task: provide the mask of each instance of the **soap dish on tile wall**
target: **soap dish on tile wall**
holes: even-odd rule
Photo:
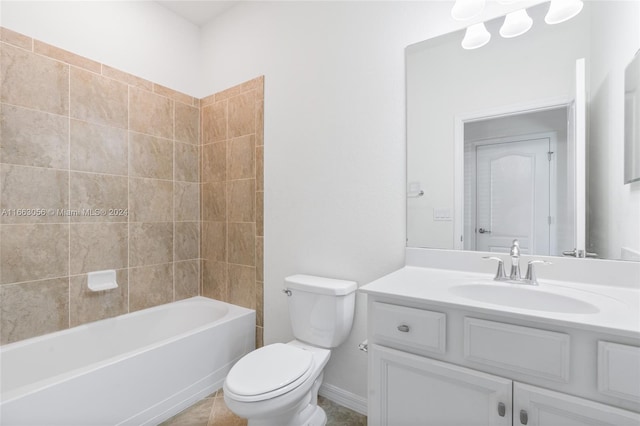
[[[116,270],[104,270],[102,271],[96,271],[88,273],[88,288],[93,292],[108,290],[117,288],[118,286],[116,279]]]

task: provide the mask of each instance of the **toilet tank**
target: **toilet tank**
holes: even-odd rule
[[[293,334],[297,340],[316,346],[324,348],[335,348],[345,341],[350,332],[353,321],[355,305],[355,292],[357,288],[357,283],[353,281],[340,280],[307,275],[293,275],[285,279],[285,287],[289,292],[288,303]]]

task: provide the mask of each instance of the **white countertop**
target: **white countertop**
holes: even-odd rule
[[[466,310],[560,325],[640,339],[640,289],[539,279],[539,286],[534,286],[493,281],[493,275],[489,274],[412,266],[406,266],[362,287],[358,290],[369,295],[393,299],[399,303],[403,301],[460,308]],[[571,313],[549,310],[542,304],[539,308],[526,308],[486,302],[467,297],[461,296],[458,291],[461,286],[466,286],[478,284],[473,290],[481,292],[486,284],[487,289],[501,291],[497,287],[504,288],[511,293],[512,287],[517,287],[516,295],[531,296],[529,302],[523,301],[520,305],[535,306],[537,297],[546,295],[532,294],[538,292],[551,293],[563,300],[569,298],[577,303],[596,307],[589,313]]]

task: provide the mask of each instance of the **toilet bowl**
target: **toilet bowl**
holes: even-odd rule
[[[301,275],[285,278],[285,293],[289,296],[288,300],[295,339],[288,343],[275,343],[256,350],[246,355],[233,366],[224,383],[224,399],[229,409],[239,416],[248,419],[249,426],[322,426],[326,424],[326,414],[317,404],[317,396],[323,377],[323,370],[330,357],[330,349],[344,342],[352,326],[355,301],[356,282]]]
[[[314,347],[295,340],[286,344],[278,343],[269,345],[252,352],[237,363],[227,377],[223,386],[225,402],[230,410],[242,417],[249,419],[251,425],[267,425],[292,426],[302,424],[312,424],[323,425],[325,422],[309,423],[316,410],[300,410],[300,405],[316,405],[317,392],[322,380],[322,372],[330,357],[330,350]],[[269,374],[259,374],[264,370]]]

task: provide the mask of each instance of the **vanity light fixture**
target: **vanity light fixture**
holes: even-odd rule
[[[582,0],[551,0],[549,10],[545,17],[545,22],[548,24],[556,24],[564,22],[576,16],[582,9],[584,5]]]
[[[465,36],[461,44],[463,48],[469,50],[479,48],[485,45],[490,41],[491,35],[487,30],[483,22],[478,24],[472,25],[466,29]]]
[[[503,24],[499,32],[502,37],[507,38],[511,38],[519,36],[527,32],[533,26],[533,20],[527,13],[526,9],[523,9],[507,14]]]
[[[456,1],[451,11],[451,15],[453,19],[461,21],[469,20],[475,17],[481,13],[484,9],[485,5],[485,0],[456,0]]]
[[[545,18],[546,24],[556,24],[564,22],[576,16],[582,10],[584,5],[582,0],[550,0],[550,6]],[[526,8],[507,14],[499,32],[502,37],[507,38],[511,38],[519,36],[527,32],[533,26],[533,20],[528,14]],[[469,26],[466,30],[464,38],[462,42],[462,47],[468,50],[480,48],[488,43],[491,39],[491,35],[487,30],[483,22]],[[456,0],[451,12],[451,16],[457,20],[468,20],[473,18],[482,13],[485,5],[485,0]],[[498,3],[507,5],[518,0],[496,0]]]

